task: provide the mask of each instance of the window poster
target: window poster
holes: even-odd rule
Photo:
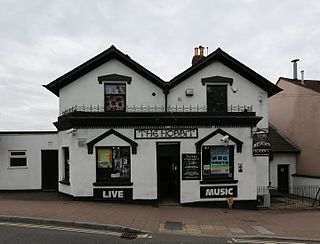
[[[210,171],[211,175],[214,174],[230,174],[229,153],[228,147],[211,147],[210,150]],[[208,166],[207,167],[204,171],[209,171]]]
[[[125,88],[126,88],[124,84],[107,84],[106,87],[106,94],[125,94]]]
[[[99,148],[98,151],[98,168],[112,168],[112,149],[110,148]]]

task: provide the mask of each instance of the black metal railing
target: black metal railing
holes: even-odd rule
[[[207,112],[207,107],[205,106],[200,106],[198,105],[194,106],[190,105],[188,106],[184,105],[178,106],[179,105],[173,106],[168,106],[166,111],[165,106],[156,106],[158,105],[152,106],[146,106],[140,105],[142,106],[138,106],[132,105],[134,106],[127,106],[126,108],[126,112],[135,112],[139,113],[144,112]],[[72,107],[62,111],[62,115],[68,114],[74,112],[106,112],[105,108],[104,106],[96,105],[97,106],[92,105],[88,106],[84,105],[74,105]],[[229,105],[227,108],[227,112],[253,112],[253,105]]]
[[[320,208],[320,186],[296,186],[287,188],[280,189],[282,188],[264,187],[258,187],[257,190],[258,208],[265,209],[277,210],[304,209],[309,209]]]

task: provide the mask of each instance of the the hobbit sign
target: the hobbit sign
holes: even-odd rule
[[[135,139],[161,139],[180,138],[198,138],[198,129],[196,128],[153,128],[151,129],[135,129],[134,133]]]
[[[207,187],[200,187],[200,197],[201,199],[208,198],[222,198],[233,197],[237,197],[237,186],[209,186]]]
[[[262,132],[253,134],[253,156],[269,156],[271,151],[271,145],[268,141],[268,134],[266,133],[260,133]]]
[[[182,154],[182,180],[200,180],[201,176],[200,174],[201,170],[200,159],[200,154]]]

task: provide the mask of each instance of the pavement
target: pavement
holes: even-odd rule
[[[91,228],[91,227],[130,232],[165,233],[188,235],[197,236],[197,235],[214,236],[241,237],[255,237],[288,238],[292,239],[320,241],[320,210],[282,211],[248,210],[228,209],[197,207],[189,207],[177,205],[146,205],[131,203],[117,203],[82,201],[74,200],[71,198],[56,192],[42,192],[0,192],[0,221],[23,222],[46,224],[54,224],[73,225]]]

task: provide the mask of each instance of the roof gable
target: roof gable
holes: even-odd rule
[[[271,124],[269,122],[269,128],[268,139],[271,145],[271,149],[272,153],[300,153],[300,148],[287,137]]]
[[[226,53],[222,49],[218,48],[218,49],[197,63],[175,77],[169,83],[171,88],[177,85],[193,75],[201,70],[215,61],[219,61],[220,62],[239,74],[258,86],[268,92],[268,96],[270,97],[281,91],[282,89],[278,87],[254,71],[243,64]]]
[[[160,78],[136,62],[127,55],[118,50],[113,44],[111,47],[70,71],[48,84],[43,86],[52,92],[59,97],[59,90],[70,83],[105,63],[112,59],[116,59],[154,84],[161,88],[164,86],[164,81]]]
[[[304,80],[304,84],[302,84],[302,81],[297,79],[293,79],[282,77],[280,77],[277,82],[276,84],[278,84],[280,80],[283,80],[291,83],[304,88],[320,93],[320,80]]]

